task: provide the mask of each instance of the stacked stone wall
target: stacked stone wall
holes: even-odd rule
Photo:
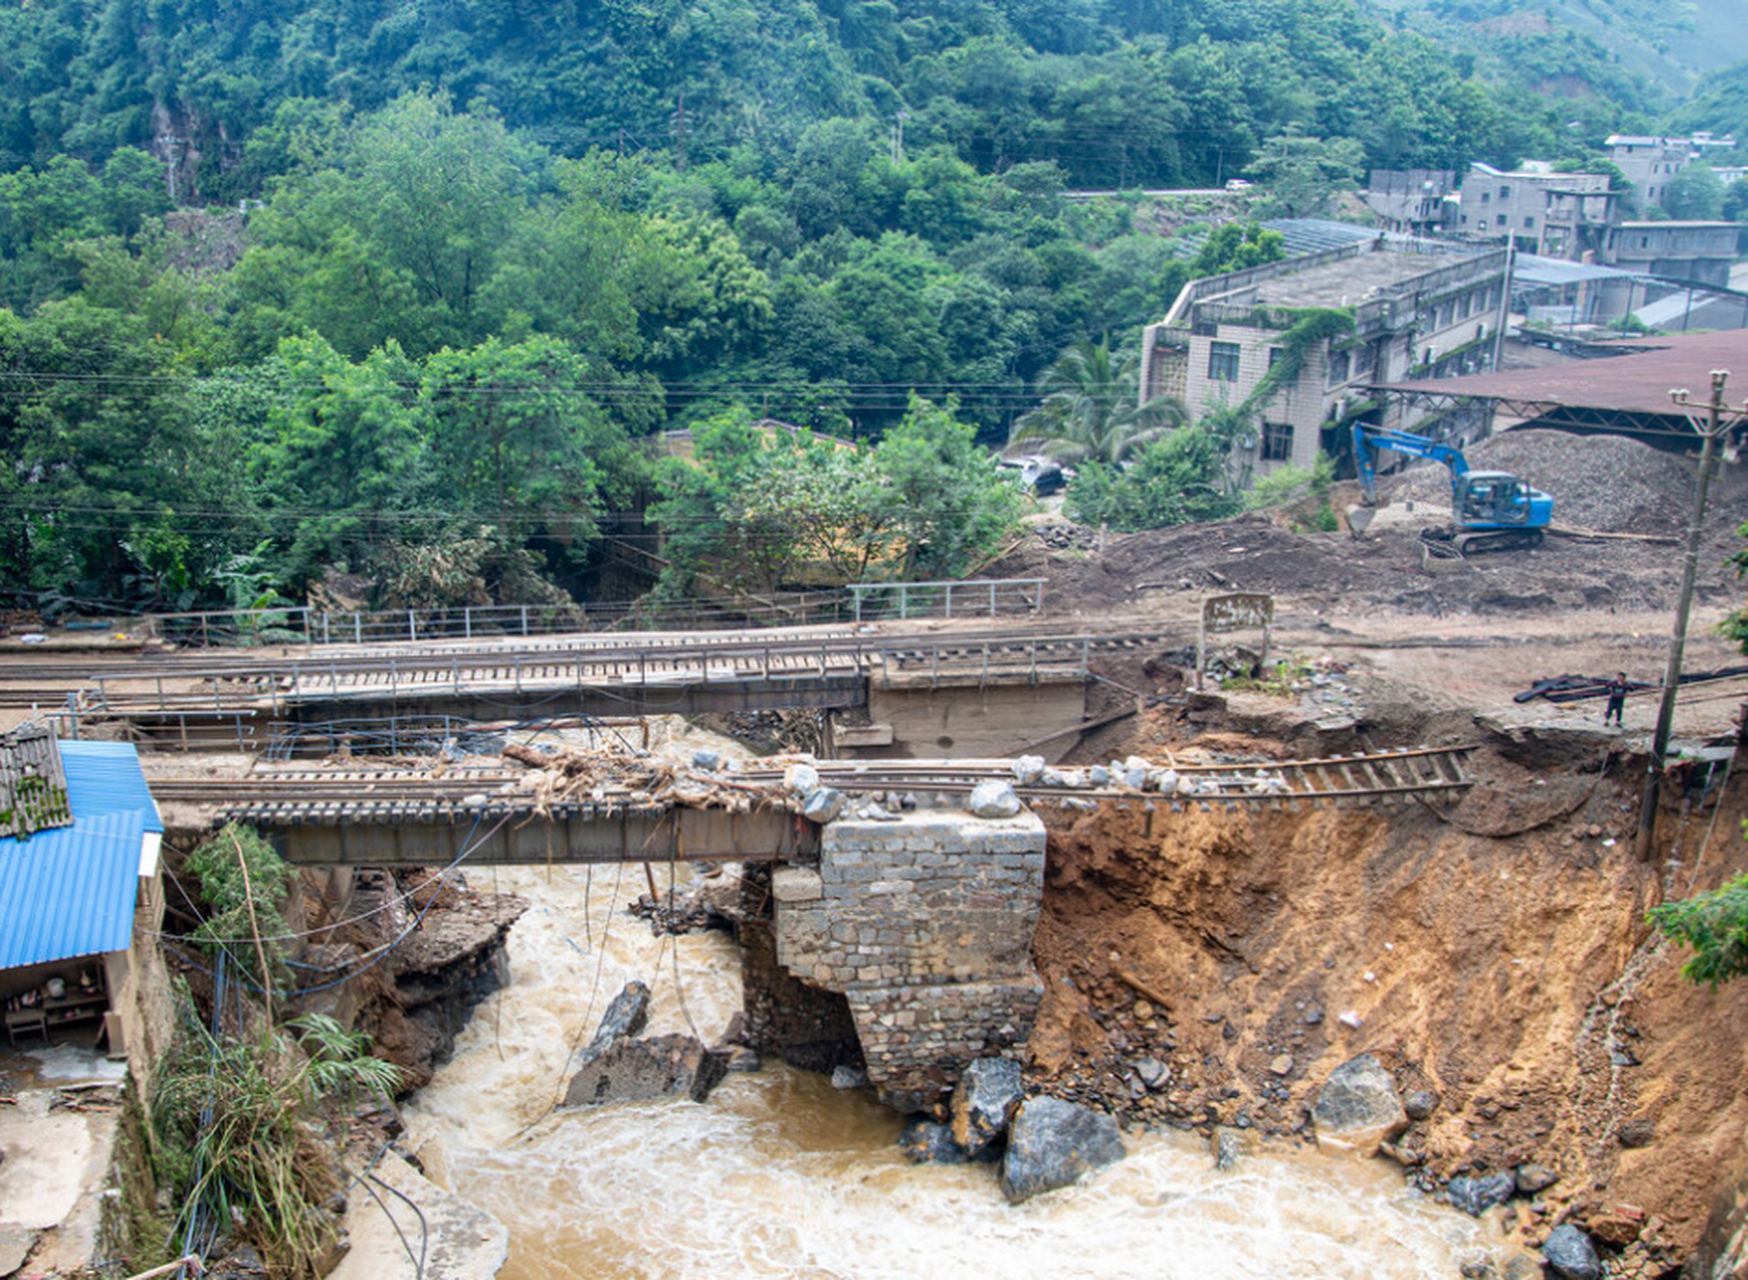
[[[1017,1052],[1028,1035],[1042,991],[1029,955],[1043,895],[1045,828],[1031,813],[989,821],[956,811],[923,810],[892,821],[840,819],[823,828],[819,868],[781,868],[773,877],[777,958],[784,969],[810,985],[846,995],[871,1079],[888,1102],[907,1109],[936,1109],[966,1063],[977,1056]]]

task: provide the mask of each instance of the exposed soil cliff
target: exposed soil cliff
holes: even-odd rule
[[[1693,1254],[1721,1191],[1734,1182],[1748,1120],[1748,982],[1710,993],[1679,978],[1681,954],[1647,935],[1645,908],[1748,869],[1742,830],[1748,787],[1733,782],[1717,805],[1678,793],[1658,829],[1669,860],[1654,866],[1635,861],[1631,846],[1642,767],[1576,747],[1565,761],[1499,740],[1475,757],[1481,784],[1456,808],[1223,812],[1052,813],[1051,867],[1035,950],[1048,988],[1032,1044],[1035,1071],[1052,1079],[1052,1090],[1099,1100],[1140,1119],[1309,1134],[1308,1112],[1323,1077],[1355,1053],[1372,1052],[1392,1068],[1403,1091],[1431,1090],[1440,1101],[1398,1144],[1424,1181],[1533,1162],[1559,1171],[1559,1182],[1519,1213],[1522,1233],[1536,1243],[1563,1214],[1624,1245],[1648,1275]]]

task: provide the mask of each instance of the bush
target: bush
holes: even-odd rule
[[[1715,890],[1654,908],[1646,914],[1649,922],[1671,940],[1691,947],[1694,953],[1682,968],[1683,976],[1696,984],[1703,983],[1713,988],[1748,972],[1748,875],[1744,875]]]
[[[230,823],[191,853],[186,867],[199,881],[201,897],[209,912],[205,921],[187,937],[193,946],[216,961],[222,953],[243,972],[246,981],[260,988],[272,988],[280,977],[284,956],[276,935],[282,931],[281,909],[294,873],[266,840],[252,828]]]
[[[307,1015],[279,1031],[263,1020],[256,1033],[234,1037],[209,1034],[185,1004],[183,1029],[155,1088],[152,1109],[155,1174],[181,1208],[174,1230],[237,1230],[255,1245],[274,1276],[315,1277],[338,1232],[337,1222],[327,1206],[343,1188],[333,1142],[324,1140],[322,1120],[335,1118],[328,1104],[353,1105],[361,1093],[388,1098],[400,1082],[400,1069],[368,1055],[368,1036],[347,1032],[325,1015]]]
[[[1181,428],[1146,446],[1132,462],[1118,468],[1095,462],[1083,464],[1067,492],[1063,509],[1069,518],[1085,524],[1104,524],[1121,533],[1160,528],[1191,522],[1224,518],[1236,513],[1242,504],[1217,483],[1222,475],[1222,452],[1216,440],[1200,428]]]

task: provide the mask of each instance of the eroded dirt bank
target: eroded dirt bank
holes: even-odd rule
[[[1475,758],[1481,784],[1455,809],[1216,812],[1046,812],[1052,838],[1045,906],[1035,949],[1048,991],[1032,1043],[1035,1070],[1051,1088],[1152,1123],[1221,1124],[1303,1137],[1318,1085],[1343,1060],[1372,1051],[1394,1071],[1401,1091],[1431,1090],[1439,1104],[1399,1141],[1411,1174],[1427,1182],[1534,1162],[1560,1173],[1552,1188],[1507,1210],[1531,1244],[1564,1218],[1628,1248],[1618,1273],[1656,1274],[1695,1255],[1717,1200],[1736,1183],[1748,1115],[1748,983],[1709,992],[1679,978],[1682,955],[1649,937],[1642,918],[1648,905],[1718,883],[1748,866],[1741,833],[1748,788],[1733,782],[1717,806],[1675,800],[1658,830],[1668,860],[1647,866],[1630,850],[1643,764],[1576,747],[1566,758],[1496,740]]]

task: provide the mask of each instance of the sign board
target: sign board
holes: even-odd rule
[[[1274,611],[1274,598],[1268,593],[1232,592],[1207,597],[1203,600],[1198,638],[1196,666],[1196,687],[1202,689],[1208,635],[1242,630],[1259,629],[1264,633],[1260,661],[1266,664]]]

